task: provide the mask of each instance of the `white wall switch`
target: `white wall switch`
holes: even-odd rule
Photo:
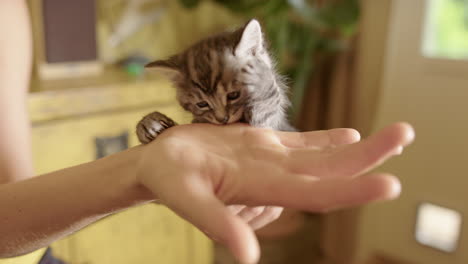
[[[460,212],[454,210],[429,203],[422,203],[418,208],[415,235],[417,241],[422,244],[431,247],[447,252],[453,252],[457,248],[462,222],[462,217]]]

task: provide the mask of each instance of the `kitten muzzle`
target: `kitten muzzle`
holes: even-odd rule
[[[227,116],[225,116],[221,118],[215,117],[216,121],[221,124],[227,124],[229,120],[229,116],[225,115]]]

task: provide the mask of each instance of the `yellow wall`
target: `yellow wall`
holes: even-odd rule
[[[100,18],[98,22],[99,49],[102,58],[106,61],[111,60],[126,55],[130,55],[137,50],[142,50],[144,54],[152,58],[165,58],[178,52],[187,47],[194,42],[214,33],[238,27],[242,22],[241,18],[235,16],[226,9],[215,4],[211,1],[201,1],[200,5],[194,9],[187,9],[180,5],[178,0],[164,1],[164,5],[158,3],[162,1],[155,1],[147,8],[155,8],[164,6],[164,13],[159,21],[143,27],[118,47],[113,48],[106,42],[122,11],[124,1],[116,0],[100,0],[98,7]]]
[[[134,80],[113,71],[108,71],[96,78],[87,78],[41,82],[33,81],[29,103],[29,110],[33,125],[33,152],[36,169],[39,174],[93,160],[96,156],[95,137],[113,137],[125,132],[129,133],[129,146],[138,144],[134,132],[136,124],[144,114],[157,110],[165,113],[181,123],[190,122],[190,116],[181,109],[176,102],[174,89],[165,81],[153,77],[143,80]],[[100,221],[52,245],[56,255],[70,263],[107,264],[149,263],[200,264],[210,263],[212,259],[211,242],[198,230],[163,206],[150,204],[123,212]],[[123,56],[132,54],[136,50],[143,50],[150,58],[164,58],[175,53],[211,33],[238,25],[240,21],[228,12],[206,0],[195,10],[185,10],[175,1],[167,1],[166,12],[160,22],[145,27],[120,47],[110,48],[105,41],[114,20],[100,18],[97,26],[101,58],[107,61],[113,61]],[[100,15],[116,18],[122,8],[121,3],[126,1],[100,0],[98,6]],[[0,260],[0,264],[36,264],[44,250],[40,250],[29,255],[17,258]],[[114,4],[114,8],[106,10],[106,6]]]

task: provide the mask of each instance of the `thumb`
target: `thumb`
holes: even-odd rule
[[[187,220],[204,232],[208,234],[214,239],[228,247],[234,256],[242,263],[255,263],[259,261],[260,252],[257,239],[251,227],[227,208],[225,204],[221,202],[207,185],[202,183],[200,178],[196,177],[190,177],[191,181],[177,186],[183,188],[179,192],[171,191],[172,197],[163,197],[167,205],[179,215]]]

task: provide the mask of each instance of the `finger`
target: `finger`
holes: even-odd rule
[[[393,199],[399,195],[400,189],[400,184],[397,178],[391,175],[385,174],[371,174],[353,178],[335,178],[321,179],[307,175],[292,174],[277,172],[271,170],[260,179],[250,179],[247,187],[247,200],[253,201],[257,204],[273,205],[315,212],[319,212],[328,211],[334,209],[365,204],[373,201]]]
[[[275,134],[279,137],[281,144],[287,147],[294,148],[298,148],[317,147],[319,148],[331,146],[336,146],[354,143],[360,141],[360,136],[359,132],[353,129],[345,128],[339,128],[337,129],[326,130],[318,131],[304,132],[300,133],[296,132],[275,131]]]
[[[321,192],[317,190],[317,195],[322,195],[326,198],[319,205],[318,211],[325,212],[345,208],[363,205],[372,202],[396,199],[401,194],[401,184],[395,176],[389,174],[377,173],[365,175],[352,179],[346,179],[342,182],[338,181],[337,183],[329,182],[325,181],[320,188]],[[334,195],[330,195],[326,196],[326,193],[331,193],[334,191],[338,192]]]
[[[278,219],[283,211],[284,207],[272,206],[266,206],[263,212],[258,216],[254,218],[250,221],[248,223],[254,231],[261,228]]]
[[[245,208],[247,207],[244,205],[230,205],[227,207],[231,212],[232,214],[236,215]]]
[[[190,222],[216,240],[228,247],[234,256],[242,263],[257,263],[260,254],[258,242],[254,233],[248,224],[232,213],[212,192],[209,187],[200,182],[198,177],[184,177],[184,181],[178,185],[181,189],[160,196],[173,211]]]
[[[265,206],[257,206],[255,207],[246,207],[240,211],[237,215],[243,220],[248,223],[249,222],[258,216],[262,214],[265,208]]]
[[[320,177],[349,176],[350,177],[364,173],[377,166],[387,159],[401,151],[401,147],[410,144],[414,138],[414,132],[411,126],[405,123],[397,123],[385,128],[367,139],[354,144],[343,146],[320,153],[311,150],[303,149],[292,150],[290,153],[290,164],[294,173],[316,175]]]

